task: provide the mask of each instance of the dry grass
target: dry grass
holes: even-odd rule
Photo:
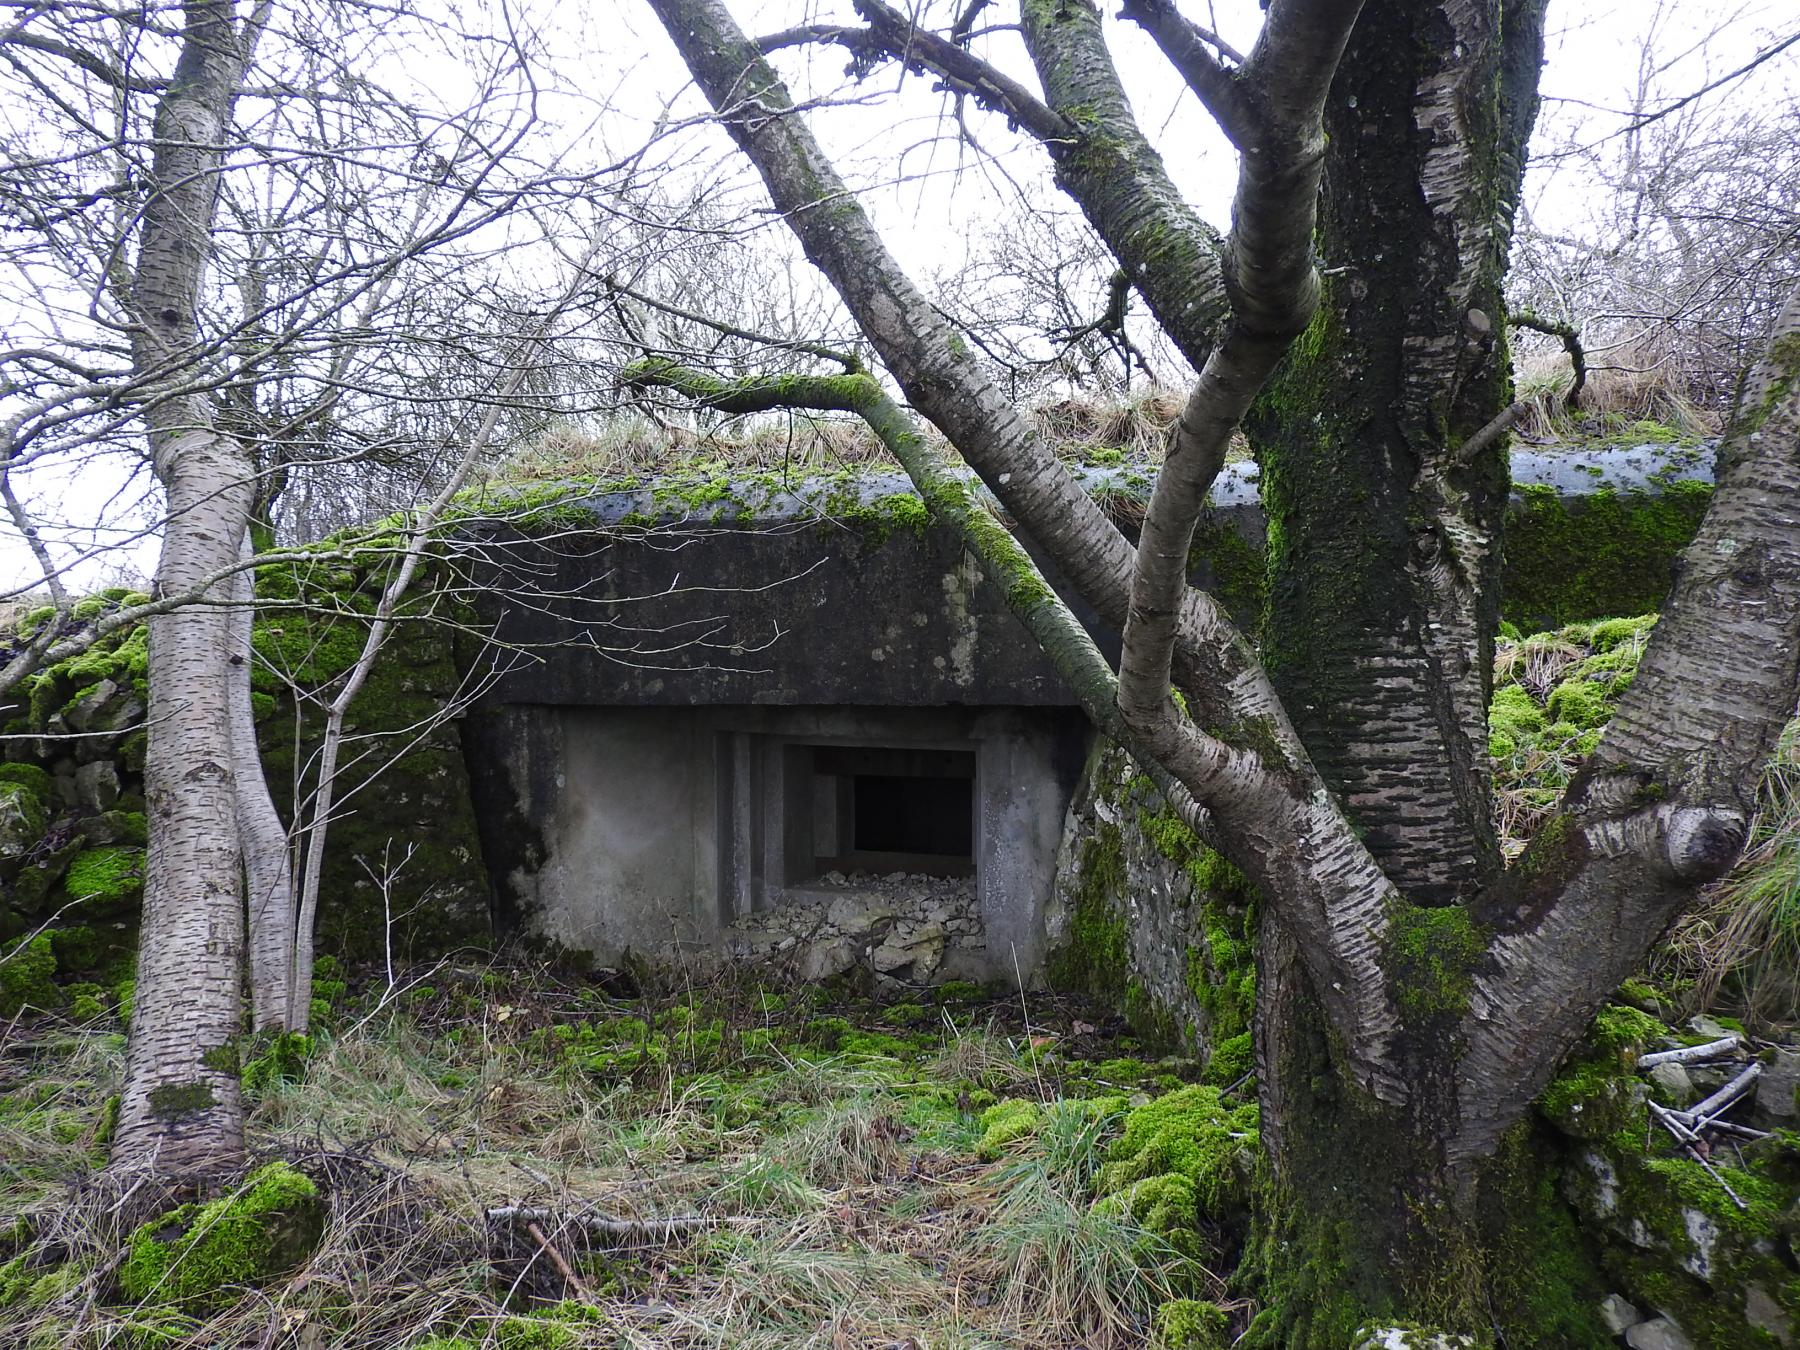
[[[1075,1026],[1073,1015],[1033,1006],[1027,1030],[1012,1000],[928,1010],[904,1034],[869,1009],[864,1027],[820,1023],[810,1001],[727,1011],[703,1001],[648,1010],[528,975],[445,970],[421,996],[324,1036],[299,1081],[269,1088],[252,1106],[254,1155],[289,1157],[321,1183],[331,1206],[325,1240],[294,1276],[209,1315],[113,1306],[112,1276],[131,1225],[147,1212],[82,1179],[99,1155],[90,1125],[119,1076],[122,1039],[115,1028],[36,1025],[30,1067],[0,1098],[0,1213],[25,1211],[73,1272],[53,1296],[0,1315],[22,1347],[254,1346],[274,1350],[395,1350],[450,1336],[506,1350],[574,1350],[583,1346],[977,1350],[1142,1346],[1154,1306],[1177,1291],[1219,1286],[1124,1217],[1094,1210],[1091,1179],[1117,1130],[1118,1116],[1078,1112],[996,1163],[975,1158],[976,1112],[994,1093],[1056,1097],[1079,1066],[1048,1061],[1030,1046],[1031,1032]],[[581,1270],[592,1302],[559,1309],[553,1340],[531,1341],[530,1311],[571,1292],[537,1244],[511,1224],[491,1229],[484,1211],[501,1203],[644,1220],[680,1215],[731,1221],[711,1229],[620,1241],[547,1222],[549,1243]]]
[[[1517,430],[1525,440],[1542,444],[1579,444],[1599,440],[1666,437],[1695,438],[1718,434],[1720,427],[1718,416],[1696,406],[1687,398],[1680,372],[1670,363],[1657,361],[1650,353],[1626,348],[1590,354],[1592,365],[1582,391],[1579,411],[1570,412],[1565,402],[1574,377],[1568,357],[1561,351],[1535,347],[1515,363],[1515,397],[1529,407]]]
[[[866,465],[892,469],[898,466],[859,418],[833,414],[795,413],[707,421],[686,408],[651,408],[614,414],[592,425],[557,423],[506,458],[493,472],[495,482],[628,479],[671,471],[698,462],[721,464],[746,473],[785,471],[802,477]],[[1567,357],[1559,349],[1528,352],[1516,365],[1516,394],[1530,409],[1518,428],[1524,440],[1543,444],[1586,444],[1597,440],[1691,438],[1717,434],[1718,418],[1687,401],[1674,368],[1639,352],[1623,349],[1600,354],[1584,388],[1581,411],[1571,414],[1565,402],[1572,375]],[[1121,402],[1068,398],[1043,401],[1024,410],[1036,428],[1063,459],[1159,465],[1186,391],[1148,386]],[[1228,458],[1247,458],[1250,451],[1240,432]]]
[[[1749,846],[1730,874],[1707,892],[1703,903],[1679,922],[1669,941],[1667,961],[1676,973],[1694,978],[1692,1000],[1698,1006],[1734,1010],[1760,1026],[1791,1025],[1800,1013],[1800,722],[1787,727],[1764,781],[1759,812],[1753,821]]]
[[[746,473],[785,471],[802,477],[863,465],[898,469],[895,461],[860,419],[848,416],[799,413],[732,419],[713,426],[634,413],[618,414],[591,428],[559,423],[515,451],[493,471],[496,482],[627,479],[664,472],[700,461],[723,464]],[[1169,431],[1179,414],[1183,396],[1173,390],[1147,389],[1125,402],[1103,404],[1073,399],[1056,400],[1026,410],[1038,431],[1065,459],[1116,458],[1139,464],[1160,464]]]

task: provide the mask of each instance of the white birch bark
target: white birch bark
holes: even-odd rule
[[[270,795],[258,745],[252,699],[254,604],[254,572],[245,569],[233,582],[233,608],[229,616],[229,713],[236,797],[236,822],[243,859],[247,902],[249,975],[253,1026],[259,1032],[287,1029],[294,926],[294,892],[288,834]],[[246,561],[253,555],[247,530],[239,553]]]
[[[200,602],[154,616],[149,621],[149,705],[145,782],[149,835],[136,990],[111,1167],[183,1176],[230,1167],[241,1160],[244,1141],[237,1038],[241,1029],[244,913],[231,724],[229,589],[221,586]],[[266,5],[240,29],[230,2],[188,0],[178,67],[157,110],[151,177],[129,292],[134,366],[151,390],[145,415],[154,470],[165,491],[167,515],[155,584],[159,594],[206,593],[205,581],[235,566],[252,504],[252,466],[242,446],[216,430],[209,398],[180,387],[198,338],[198,295],[210,251],[219,172],[233,107]]]

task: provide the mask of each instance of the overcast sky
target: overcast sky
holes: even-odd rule
[[[848,179],[859,188],[904,264],[921,274],[956,268],[976,239],[1024,193],[1040,191],[1048,176],[1042,150],[989,116],[971,120],[987,156],[973,155],[948,132],[943,100],[912,76],[902,98],[889,97],[902,77],[890,66],[861,87],[847,82],[841,50],[784,53],[778,60],[801,96],[845,102],[812,120]],[[1605,141],[1627,121],[1647,39],[1655,50],[1652,106],[1701,88],[1743,64],[1792,23],[1792,0],[1680,0],[1589,3],[1553,0],[1540,122],[1526,200],[1540,223],[1576,228],[1591,203],[1592,185],[1578,163],[1554,152]],[[662,120],[700,115],[704,108],[656,20],[642,0],[527,0],[529,21],[544,27],[562,79],[582,96],[548,100],[549,117],[566,129],[582,128],[594,143],[589,160],[607,159],[642,145]],[[1226,224],[1236,166],[1229,149],[1137,28],[1108,17],[1115,53],[1143,122],[1183,191],[1215,224]],[[116,539],[135,522],[123,505],[139,498],[135,490],[115,498],[123,474],[89,462],[76,480],[39,478],[34,492],[48,517],[91,528],[69,532],[87,545]],[[720,203],[734,202],[753,221],[762,207],[760,189],[713,128],[674,141],[663,160],[707,176]],[[853,22],[850,6],[806,0],[736,0],[733,11],[751,32],[772,31],[804,22]],[[1792,49],[1759,71],[1708,96],[1712,104],[1766,100],[1793,85],[1800,49]],[[1254,0],[1217,0],[1207,20],[1243,51],[1253,43],[1261,11]],[[28,583],[35,570],[20,540],[0,528],[0,585]],[[1015,36],[990,38],[983,54],[1031,81]],[[152,536],[123,551],[112,563],[146,574],[155,566]],[[442,64],[408,74],[454,86],[456,71]],[[92,586],[107,568],[96,563],[75,580]],[[1190,14],[1205,16],[1207,0],[1187,0]],[[0,293],[0,316],[11,301]]]

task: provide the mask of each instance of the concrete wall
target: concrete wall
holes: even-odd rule
[[[1088,733],[1055,672],[951,533],[928,523],[898,475],[867,474],[786,488],[709,481],[686,495],[665,486],[562,500],[537,532],[508,528],[482,540],[479,599],[499,641],[470,665],[499,664],[463,735],[499,921],[616,963],[632,952],[662,960],[789,959],[801,979],[860,964],[892,978],[1037,977],[1045,959],[1045,925],[1063,820]],[[1583,542],[1593,562],[1575,600],[1615,614],[1653,608],[1705,502],[1706,451],[1641,448],[1513,456],[1518,499],[1507,529],[1514,590],[1519,557],[1563,558]],[[976,753],[974,885],[819,883],[793,860],[832,852],[816,840],[837,828],[793,751],[820,744],[965,748]],[[1230,465],[1216,485],[1191,566],[1234,612],[1253,618],[1262,609],[1261,518],[1254,465]],[[1148,481],[1138,468],[1077,470],[1118,512]],[[1116,636],[1069,596],[1104,651],[1116,651]],[[1166,942],[1132,923],[1149,956]],[[1162,982],[1177,1002],[1179,969]],[[1528,609],[1562,613],[1540,595]],[[1647,522],[1626,548],[1636,511]]]
[[[509,658],[482,696],[489,703],[588,706],[860,705],[867,706],[1070,706],[1072,701],[1050,665],[949,530],[927,524],[903,474],[873,472],[777,490],[745,484],[740,497],[707,498],[703,507],[648,489],[569,497],[538,530],[495,529],[480,540],[477,603]],[[1672,560],[1691,536],[1707,500],[1712,452],[1701,448],[1643,446],[1555,452],[1515,451],[1502,605],[1527,627],[1651,610],[1667,590]],[[1263,518],[1255,465],[1229,464],[1213,487],[1190,562],[1196,581],[1252,628],[1263,606]],[[1127,528],[1151,481],[1145,466],[1076,469],[1081,482],[1114,506]],[[1117,638],[1049,569],[1045,572],[1110,657]]]
[[[483,843],[504,912],[524,931],[617,965],[630,954],[705,968],[733,956],[792,956],[796,972],[813,979],[858,965],[896,979],[1037,978],[1044,956],[1044,923],[1064,816],[1085,754],[1087,730],[1073,710],[1017,708],[596,708],[507,705],[472,718],[466,733],[471,761],[480,763]],[[803,747],[824,745],[966,750],[974,755],[973,881],[909,874],[906,880],[808,876],[814,804]]]

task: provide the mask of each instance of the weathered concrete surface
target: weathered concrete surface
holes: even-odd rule
[[[870,473],[781,487],[719,480],[696,490],[642,489],[562,497],[541,521],[487,534],[484,555],[498,582],[478,601],[516,656],[484,695],[489,702],[595,706],[793,705],[934,706],[1069,706],[1072,702],[1048,664],[949,531],[925,524],[903,474]],[[1560,553],[1580,543],[1581,515],[1599,503],[1654,502],[1674,484],[1709,484],[1711,451],[1667,445],[1585,451],[1516,451],[1513,519],[1522,529],[1548,492],[1563,505],[1547,542]],[[1261,604],[1260,553],[1264,524],[1253,463],[1230,464],[1216,483],[1191,562],[1197,583],[1214,590],[1242,621],[1253,622]],[[1596,598],[1629,595],[1647,610],[1666,588],[1672,561],[1705,502],[1688,500],[1640,546],[1617,551],[1616,528],[1591,540],[1593,557],[1565,565]],[[1074,468],[1127,529],[1151,482],[1145,468]],[[1052,573],[1047,573],[1111,655],[1118,641]],[[1552,612],[1539,597],[1543,578],[1508,577],[1534,614]],[[1546,544],[1541,529],[1513,551],[1533,565]]]
[[[1044,922],[1063,816],[1080,767],[1086,727],[1071,709],[590,708],[514,705],[481,712],[464,728],[471,759],[482,767],[478,783],[483,854],[492,869],[502,917],[535,936],[616,964],[631,955],[706,968],[735,953],[789,952],[780,939],[811,935],[851,944],[850,963],[869,962],[879,974],[935,979],[1030,977],[1042,964]],[[973,757],[973,906],[950,904],[938,877],[913,886],[828,880],[814,872],[809,771],[803,752],[819,746],[908,747],[966,752]]]
[[[1070,701],[1053,671],[954,537],[942,529],[893,529],[883,534],[818,520],[731,526],[691,523],[568,536],[548,545],[521,538],[490,555],[507,573],[498,594],[533,599],[488,610],[498,640],[542,657],[517,660],[487,693],[489,702],[641,706],[848,704],[891,707],[1067,705]]]

